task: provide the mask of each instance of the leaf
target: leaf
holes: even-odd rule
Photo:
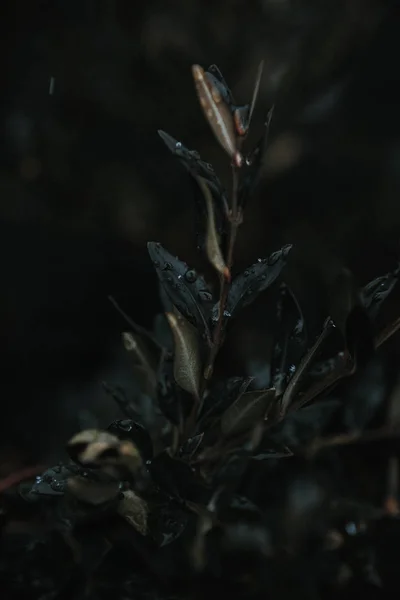
[[[188,149],[182,142],[178,141],[164,131],[158,130],[159,135],[173,155],[177,158],[190,174],[196,182],[200,178],[205,180],[209,187],[215,201],[222,206],[222,199],[227,197],[226,192],[211,164],[203,161],[197,151]]]
[[[220,86],[216,85],[212,77],[208,77],[202,67],[198,65],[192,65],[192,72],[199,101],[205,116],[217,140],[230,157],[232,158],[237,166],[241,166],[241,156],[236,147],[236,138],[233,119],[231,112],[220,91]]]
[[[206,244],[206,251],[208,259],[212,265],[226,280],[230,281],[230,273],[229,269],[226,265],[221,252],[220,244],[216,227],[214,213],[214,209],[211,194],[207,185],[202,179],[200,183],[206,201],[208,213]]]
[[[209,344],[211,343],[211,337],[209,325],[213,298],[211,293],[203,277],[198,274],[195,270],[188,268],[187,264],[181,261],[175,257],[159,244],[154,242],[148,242],[148,248],[149,254],[156,269],[158,277],[170,299],[173,304],[184,317],[191,323],[196,326],[201,335],[204,335]]]
[[[272,388],[264,390],[247,392],[241,395],[225,412],[222,416],[221,423],[221,430],[224,435],[230,435],[248,430],[252,427],[259,421],[264,419],[267,412],[275,398],[275,389]]]
[[[122,493],[122,498],[118,505],[117,512],[133,527],[142,535],[147,535],[147,528],[148,508],[145,501],[131,490],[127,490]]]
[[[274,338],[274,349],[271,366],[272,380],[273,385],[276,389],[277,396],[280,396],[286,386],[288,378],[293,374],[296,366],[304,355],[307,349],[308,336],[304,317],[296,298],[291,290],[286,284],[282,283],[279,290],[279,295],[276,312],[276,332]]]
[[[215,418],[220,415],[234,402],[244,394],[254,379],[251,377],[233,377],[225,380],[216,382],[211,389],[209,395],[205,397],[202,410],[199,421],[203,429],[209,429],[211,419]]]
[[[273,112],[273,106],[267,116],[264,126],[264,130],[260,139],[251,153],[244,158],[242,169],[243,174],[238,196],[239,201],[238,203],[241,208],[244,209],[259,182],[263,158],[268,140],[268,136]]]
[[[199,401],[199,394],[201,371],[202,366],[200,353],[199,338],[195,329],[183,316],[178,313],[166,313],[174,338],[175,343],[174,364],[174,375],[176,383],[183,389],[191,394]]]
[[[399,279],[400,267],[397,267],[394,271],[379,277],[368,283],[361,291],[361,300],[371,319],[375,319],[377,316],[382,304],[391,292]]]
[[[281,423],[273,427],[268,433],[271,439],[290,448],[296,448],[311,441],[316,437],[320,435],[329,424],[333,415],[341,405],[340,400],[329,400],[319,402],[296,411],[290,412]]]
[[[190,461],[197,452],[201,446],[204,436],[204,431],[188,439],[183,445],[180,450],[180,455],[179,453],[180,458],[183,458]]]
[[[334,326],[332,321],[329,317],[325,322],[321,333],[314,344],[305,356],[304,356],[289,382],[285,390],[281,400],[281,405],[280,414],[284,415],[296,396],[301,382],[302,378],[314,360],[323,342],[331,331]]]
[[[260,293],[266,289],[277,279],[286,263],[286,259],[293,245],[286,245],[280,250],[274,253],[267,259],[261,259],[243,272],[234,279],[230,288],[225,309],[231,317],[241,309],[254,301]],[[213,309],[213,320],[218,312],[219,308],[218,302]]]
[[[204,195],[199,183],[200,178],[206,181],[213,199],[217,232],[221,237],[221,244],[224,248],[226,242],[227,226],[227,222],[225,214],[225,209],[227,205],[227,194],[219,179],[215,173],[212,165],[201,160],[200,156],[196,151],[187,149],[184,145],[162,130],[159,130],[158,133],[168,148],[181,163],[189,173],[193,187],[195,210],[195,225],[197,245],[199,249],[204,250],[205,246],[207,215],[207,207],[205,203]]]
[[[256,455],[252,456],[252,460],[260,461],[274,459],[287,458],[293,456],[293,453],[287,446],[283,445],[281,446],[274,444],[271,443],[269,448],[264,449],[258,448],[258,452]],[[274,445],[278,447],[275,448],[273,447]]]

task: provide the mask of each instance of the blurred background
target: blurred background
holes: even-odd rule
[[[400,252],[400,72],[398,66],[400,13],[397,1],[373,0],[188,0],[136,2],[132,0],[5,0],[1,3],[0,170],[0,344],[1,358],[0,475],[25,462],[50,461],[74,430],[93,422],[106,423],[116,412],[101,387],[101,380],[129,385],[129,368],[119,337],[126,324],[108,301],[110,293],[139,324],[151,327],[160,308],[156,278],[147,255],[146,241],[157,240],[196,268],[205,268],[194,241],[192,190],[184,170],[168,152],[156,132],[161,127],[210,162],[229,186],[229,163],[204,120],[193,87],[190,65],[217,63],[240,103],[250,99],[259,60],[264,59],[265,67],[250,141],[257,141],[268,108],[275,105],[262,183],[248,208],[237,245],[236,266],[239,270],[287,243],[295,244],[284,276],[296,292],[315,336],[328,312],[331,286],[343,266],[350,268],[360,285],[396,267]],[[267,298],[263,298],[234,328],[220,367],[236,374],[260,363],[268,345]],[[387,322],[398,315],[399,291],[391,298],[384,317]],[[385,349],[393,370],[397,369],[398,344],[395,339]]]

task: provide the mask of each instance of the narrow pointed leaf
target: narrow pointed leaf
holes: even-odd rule
[[[246,136],[249,130],[250,125],[258,95],[262,74],[264,64],[263,60],[258,67],[256,79],[253,91],[252,99],[250,105],[240,106],[235,108],[233,114],[236,131],[239,136]]]
[[[233,280],[228,296],[226,310],[231,317],[241,309],[254,301],[260,293],[266,289],[277,279],[286,263],[287,257],[292,247],[291,245],[286,245],[280,250],[274,253],[267,259],[260,260],[247,269]],[[218,304],[213,308],[213,318],[218,309]]]
[[[258,97],[261,80],[264,67],[264,61],[262,60],[259,65],[257,71],[255,84],[254,86],[252,99],[250,105],[250,109],[248,118],[247,129],[250,127],[251,122],[256,102]]]
[[[207,234],[206,241],[206,250],[208,259],[212,265],[225,279],[230,280],[230,272],[224,261],[221,250],[215,223],[214,210],[211,194],[206,183],[202,180],[200,183],[206,201],[208,212]]]
[[[278,396],[282,394],[289,378],[305,353],[307,349],[308,336],[304,317],[298,302],[292,291],[286,284],[282,283],[280,287],[276,311],[276,331],[274,337],[274,350],[271,367],[272,381]]]
[[[241,395],[224,413],[221,420],[221,430],[224,435],[229,435],[242,432],[254,427],[257,422],[264,419],[267,412],[275,398],[275,389],[271,388],[264,390],[247,392]]]
[[[194,328],[183,316],[177,313],[167,313],[167,317],[173,334],[175,343],[174,364],[174,376],[177,384],[183,389],[198,399],[199,395],[200,380],[202,367],[200,354],[199,339],[198,333]]]
[[[193,65],[192,71],[198,97],[205,116],[217,140],[232,159],[237,155],[236,138],[233,119],[229,107],[225,102],[219,88],[215,84],[212,79],[207,77],[203,68],[198,65]],[[240,162],[238,157],[236,162]]]
[[[334,326],[332,321],[329,317],[325,322],[321,333],[314,344],[309,351],[303,358],[288,384],[282,397],[281,404],[281,408],[280,412],[282,416],[286,413],[289,406],[292,403],[296,396],[300,386],[302,378],[315,359],[320,349],[323,342],[331,331]]]
[[[202,336],[203,334],[207,340],[210,341],[210,330],[209,325],[211,313],[212,301],[212,295],[203,277],[197,274],[193,269],[189,269],[187,264],[175,257],[159,244],[152,242],[148,242],[148,248],[149,254],[156,269],[157,274],[171,302],[186,319],[196,326]]]

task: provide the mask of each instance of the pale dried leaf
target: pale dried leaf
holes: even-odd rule
[[[175,344],[174,359],[174,377],[177,384],[183,389],[197,398],[199,398],[199,393],[201,370],[202,366],[201,364],[199,340],[198,334],[195,328],[176,310],[174,313],[165,313],[173,334]]]
[[[214,83],[211,78],[208,78],[203,68],[198,65],[192,65],[192,72],[199,101],[205,115],[216,138],[221,145],[232,159],[237,152],[236,145],[236,139],[233,119],[230,110],[223,97],[219,89]]]
[[[147,533],[148,507],[145,501],[131,490],[127,490],[122,493],[122,498],[118,505],[117,511],[124,519],[142,535],[145,536]]]

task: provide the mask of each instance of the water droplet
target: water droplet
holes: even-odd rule
[[[257,260],[258,263],[262,263],[263,261],[263,259],[259,258]]]
[[[55,491],[63,491],[64,489],[64,482],[53,480],[50,484],[51,489]]]
[[[352,536],[357,534],[357,528],[355,523],[354,522],[350,522],[346,524],[345,528],[347,533]]]
[[[180,275],[182,274],[178,275],[178,278],[179,280],[182,279],[182,275]]]
[[[39,484],[42,482],[42,478],[41,476],[37,476],[36,479],[36,483]]]
[[[294,374],[296,370],[296,366],[293,364],[292,363],[289,367],[289,374],[292,375]]]
[[[193,283],[195,282],[197,278],[197,274],[195,270],[191,269],[193,270],[189,270],[185,273],[185,277],[186,279],[189,283]]]
[[[175,148],[178,149],[182,148],[182,144],[181,142],[177,142]]]
[[[249,270],[245,270],[243,274],[245,276],[243,277],[248,277],[250,275],[250,271]]]
[[[120,428],[124,430],[125,431],[131,431],[132,429],[132,425],[131,420],[127,419],[123,420],[121,420],[119,424]]]
[[[224,311],[224,315],[226,318],[230,318],[232,316],[230,312],[226,310]]]

